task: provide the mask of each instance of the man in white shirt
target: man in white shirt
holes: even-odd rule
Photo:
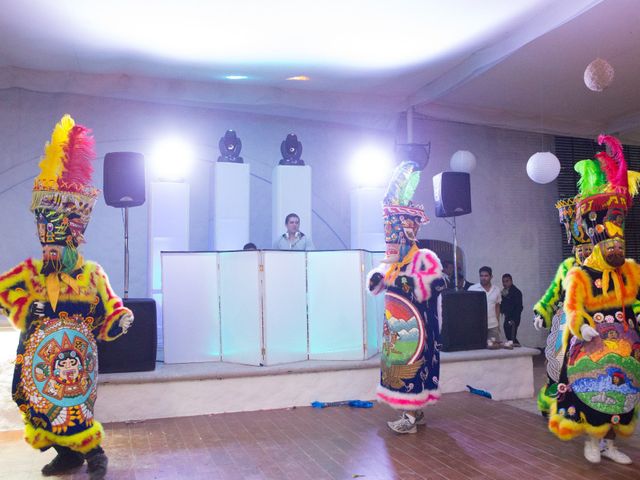
[[[489,266],[484,266],[479,269],[479,275],[480,283],[469,286],[469,291],[480,291],[485,292],[487,301],[487,325],[488,329],[487,342],[487,348],[492,349],[500,348],[501,344],[501,340],[499,327],[500,305],[502,297],[499,287],[491,285],[492,274],[492,270]]]
[[[273,248],[281,250],[312,250],[315,248],[311,239],[299,230],[300,223],[300,219],[298,215],[294,213],[286,215],[285,223],[287,230],[284,234],[279,237],[274,241]]]

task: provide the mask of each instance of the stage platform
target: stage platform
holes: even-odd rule
[[[362,361],[335,361],[313,360],[264,367],[217,362],[174,364],[157,363],[156,371],[112,374],[101,374],[96,415],[102,422],[129,421],[232,412],[261,410],[307,406],[314,401],[334,401],[354,399],[373,400],[378,382],[380,356]],[[490,392],[495,400],[508,400],[532,398],[534,394],[533,357],[541,353],[536,349],[523,347],[510,350],[478,350],[459,352],[442,352],[441,357],[441,393],[466,391],[466,384]]]

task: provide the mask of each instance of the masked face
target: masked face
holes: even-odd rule
[[[42,273],[46,275],[62,271],[63,267],[63,253],[64,247],[59,245],[51,244],[43,244],[42,248],[43,254],[43,262]]]
[[[607,263],[611,266],[615,268],[621,267],[625,262],[625,247],[624,240],[620,238],[615,238],[611,239],[605,240],[598,244],[598,248],[600,248],[602,255]]]
[[[575,257],[577,261],[582,265],[586,259],[590,256],[593,250],[593,245],[589,243],[585,244],[580,244],[575,246]]]

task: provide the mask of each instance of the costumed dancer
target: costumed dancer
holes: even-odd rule
[[[593,248],[591,241],[582,228],[581,221],[576,222],[575,213],[575,198],[569,198],[558,201],[555,206],[558,210],[560,222],[565,228],[568,242],[572,243],[574,256],[567,258],[559,265],[555,277],[543,296],[533,307],[534,315],[534,327],[539,331],[543,326],[550,330],[546,343],[545,353],[546,361],[547,383],[540,390],[537,400],[538,408],[543,416],[548,416],[550,406],[556,395],[559,376],[564,357],[563,334],[566,317],[562,308],[565,294],[562,284],[569,270],[575,265],[581,265],[592,252]],[[577,163],[576,168],[581,171],[590,167],[589,171],[600,173],[604,182],[604,174],[600,170],[598,163],[592,160],[585,160]]]
[[[385,310],[380,383],[377,389],[377,399],[402,412],[399,419],[387,424],[396,433],[416,433],[418,424],[424,424],[423,407],[439,400],[439,329],[436,304],[437,292],[444,289],[441,264],[436,254],[428,249],[417,249],[416,236],[420,225],[429,222],[422,207],[412,204],[411,199],[419,181],[418,165],[412,162],[403,162],[395,171],[383,203],[386,249],[386,256],[381,265],[368,274],[368,285],[371,293],[378,294],[385,290]]]
[[[600,463],[601,456],[625,465],[631,463],[631,459],[615,447],[614,440],[617,435],[630,436],[636,425],[640,392],[640,329],[633,308],[640,290],[640,267],[634,260],[625,259],[624,220],[633,196],[637,193],[637,172],[628,172],[620,143],[613,137],[600,135],[599,142],[610,147],[611,155],[601,152],[596,155],[606,175],[607,182],[602,185],[589,185],[582,179],[580,198],[576,205],[576,216],[582,220],[583,227],[595,247],[582,266],[574,266],[568,273],[564,283],[565,293],[564,309],[567,327],[564,334],[566,352],[557,387],[557,397],[550,407],[549,428],[559,439],[568,440],[586,433],[584,456],[590,463]],[[600,439],[604,439],[603,448],[599,444]]]
[[[44,450],[53,447],[58,455],[42,469],[43,476],[57,475],[82,465],[86,459],[91,480],[102,479],[106,473],[108,460],[101,446],[104,434],[102,425],[94,419],[93,411],[97,395],[98,358],[96,340],[112,341],[126,332],[133,320],[132,313],[112,291],[106,274],[98,264],[84,259],[76,249],[84,240],[84,234],[99,190],[91,185],[92,161],[95,157],[93,140],[90,130],[76,123],[66,114],[55,127],[40,164],[41,172],[34,182],[31,210],[34,214],[43,254],[42,259],[29,258],[0,276],[0,306],[14,327],[20,331],[12,390],[12,395],[22,414],[25,425],[25,440],[34,448]]]

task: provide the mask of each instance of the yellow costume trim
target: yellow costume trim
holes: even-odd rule
[[[418,253],[419,249],[415,242],[405,257],[401,262],[397,262],[391,265],[387,271],[385,275],[385,282],[388,284],[392,284],[394,283],[402,268],[409,264],[413,259],[414,256]]]
[[[559,439],[567,441],[584,434],[600,439],[604,438],[611,428],[616,427],[611,424],[607,423],[600,426],[593,426],[587,423],[585,415],[581,413],[581,421],[577,422],[566,418],[562,415],[557,413],[557,402],[552,402],[548,425],[549,430],[556,435]]]
[[[588,273],[580,267],[575,267],[570,270],[565,281],[566,294],[564,308],[567,318],[567,324],[571,333],[581,339],[580,327],[585,323],[595,328],[595,323],[588,312],[596,312],[608,309],[623,308],[635,308],[637,293],[640,287],[640,268],[634,260],[628,259],[617,271],[609,269],[605,279],[605,271],[601,281],[602,293],[594,295],[592,288],[592,280]],[[606,291],[613,282],[614,292]],[[565,329],[565,340],[570,332]],[[596,259],[592,264],[597,264],[597,254]],[[595,253],[599,249],[593,249]]]
[[[51,432],[35,427],[27,420],[23,417],[25,424],[25,428],[24,437],[26,442],[36,449],[41,449],[55,445],[67,447],[73,450],[84,454],[87,453],[100,445],[104,436],[104,430],[102,425],[98,421],[94,421],[92,426],[86,430],[72,435],[57,435]]]

